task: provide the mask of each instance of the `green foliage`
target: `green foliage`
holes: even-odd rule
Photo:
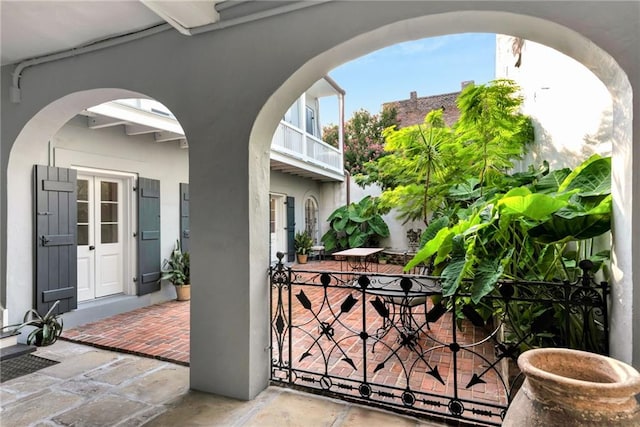
[[[305,231],[295,233],[294,240],[294,244],[295,250],[297,254],[308,254],[310,250],[313,245],[313,240],[309,234]]]
[[[343,206],[335,210],[327,219],[330,223],[330,230],[322,236],[322,241],[327,251],[368,246],[378,246],[380,238],[389,237],[389,230],[381,215],[378,205],[377,199],[367,196],[358,202]]]
[[[513,160],[522,158],[528,145],[533,139],[532,127],[529,119],[517,112],[522,100],[516,94],[519,88],[510,80],[497,80],[485,85],[469,85],[459,94],[458,103],[461,116],[451,129],[445,126],[441,110],[430,111],[422,124],[397,129],[393,127],[386,129],[383,134],[386,139],[384,150],[388,154],[374,162],[365,163],[363,175],[356,175],[356,181],[360,186],[375,183],[382,187],[381,208],[386,210],[397,209],[399,219],[406,221],[421,220],[427,225],[431,213],[439,210],[454,211],[466,207],[481,196],[490,197],[502,189],[530,182],[549,170],[531,170],[525,173],[507,176],[505,171],[513,166]]]
[[[351,119],[346,122],[344,128],[344,160],[345,168],[350,174],[354,175],[361,172],[365,163],[379,158],[384,155],[383,149],[384,143],[383,130],[388,127],[397,124],[397,111],[393,108],[385,108],[378,115],[373,115],[366,110],[362,109],[354,113]],[[337,147],[338,143],[338,125],[327,126],[323,130],[323,140],[328,143]]]
[[[34,309],[30,309],[25,313],[22,324],[5,326],[3,330],[17,331],[27,326],[35,328],[29,334],[27,338],[27,345],[34,343],[39,346],[46,346],[55,343],[63,331],[63,320],[61,316],[54,313],[61,300],[57,300],[43,317]]]
[[[481,188],[487,183],[491,183],[495,176],[500,177],[507,170],[513,168],[512,160],[521,158],[527,145],[533,141],[533,129],[529,118],[519,113],[522,97],[516,95],[519,88],[512,80],[500,79],[493,81],[486,85],[477,85],[471,84],[465,87],[457,99],[457,104],[460,111],[460,117],[455,126],[455,131],[464,148],[464,156],[474,160],[468,163],[469,172],[479,178]]]
[[[559,182],[558,176],[566,176],[553,192],[548,179],[541,187],[543,192],[535,192],[539,182],[544,181],[544,177],[525,186],[515,187],[504,193],[498,193],[489,199],[480,197],[458,218],[438,219],[424,233],[423,246],[405,268],[407,270],[421,263],[433,262],[436,274],[442,274],[444,297],[456,293],[465,279],[469,279],[471,284],[464,292],[470,292],[472,301],[477,304],[485,294],[492,292],[497,281],[501,278],[528,280],[574,280],[576,273],[577,260],[586,256],[578,250],[571,252],[567,251],[568,243],[575,247],[586,246],[584,242],[610,230],[612,210],[610,187],[610,159],[593,156],[572,172],[551,173],[554,181]],[[596,254],[595,260],[602,264],[602,254]]]
[[[174,248],[169,258],[165,259],[162,266],[162,273],[161,280],[169,280],[173,285],[178,286],[190,284],[190,257],[188,252],[182,252],[179,240],[177,240]]]

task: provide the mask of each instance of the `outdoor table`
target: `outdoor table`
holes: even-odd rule
[[[347,263],[347,267],[351,269],[351,271],[366,272],[371,272],[371,264],[374,259],[378,260],[374,255],[384,250],[384,248],[353,248],[334,253],[333,255],[336,256],[344,257]],[[341,259],[341,271],[344,271],[342,263],[344,259]],[[376,264],[376,272],[377,270],[377,262]]]

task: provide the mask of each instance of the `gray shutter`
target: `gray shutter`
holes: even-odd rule
[[[180,240],[182,251],[185,252],[189,251],[189,239],[190,235],[189,214],[189,183],[180,183]]]
[[[287,232],[287,260],[290,262],[295,260],[295,197],[286,196],[286,218],[287,224],[286,228]]]
[[[137,294],[142,295],[154,292],[159,291],[161,287],[159,279],[161,275],[160,218],[160,181],[146,178],[138,178],[138,272],[137,283],[138,285]]]
[[[77,309],[77,257],[76,240],[77,218],[77,171],[69,169],[34,165],[34,259],[35,269],[34,292],[34,308],[42,314],[46,313],[56,300],[61,300],[56,310],[59,314]]]

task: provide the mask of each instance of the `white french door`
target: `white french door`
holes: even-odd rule
[[[123,219],[124,215],[123,202],[124,179],[119,178],[84,175],[79,174],[77,182],[77,221],[78,291],[78,302],[124,292],[123,270]]]

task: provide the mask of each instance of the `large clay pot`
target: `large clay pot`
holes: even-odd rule
[[[612,358],[578,350],[549,348],[531,350],[524,353],[518,358],[518,364],[525,377],[525,381],[510,406],[502,426],[640,426],[640,404],[635,396],[640,392],[640,375],[633,367]]]

